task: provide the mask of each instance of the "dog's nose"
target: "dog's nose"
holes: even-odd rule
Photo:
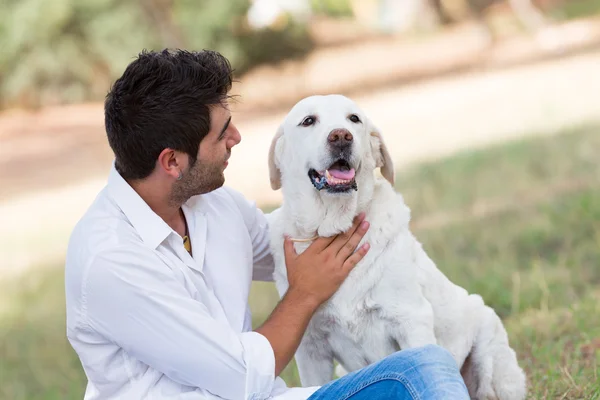
[[[328,142],[333,145],[343,147],[350,144],[353,140],[353,136],[348,130],[344,129],[336,129],[331,131],[328,137]]]

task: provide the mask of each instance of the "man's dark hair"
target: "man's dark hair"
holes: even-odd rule
[[[121,77],[117,79],[105,99],[105,126],[109,144],[115,155],[115,168],[126,179],[144,179],[153,171],[158,155],[166,148],[184,152],[190,156],[192,164],[195,163],[200,142],[208,133],[210,129],[209,106],[223,103],[228,99],[232,84],[232,69],[228,60],[217,52],[206,50],[198,52],[192,52],[181,50],[171,51],[167,49],[159,52],[143,51],[126,69]]]

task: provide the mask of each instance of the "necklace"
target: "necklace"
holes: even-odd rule
[[[192,254],[191,251],[191,241],[190,241],[188,228],[187,221],[184,216],[185,230],[185,234],[183,237],[183,243],[184,247],[188,253]]]

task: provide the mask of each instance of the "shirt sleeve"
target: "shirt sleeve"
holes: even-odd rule
[[[265,337],[256,332],[237,333],[227,325],[212,318],[204,304],[192,298],[183,285],[175,277],[171,270],[153,253],[129,247],[125,247],[104,252],[96,256],[90,264],[83,292],[84,323],[90,328],[112,341],[134,358],[163,373],[171,379],[181,384],[206,390],[225,399],[268,399],[274,384],[275,358],[271,345]]]
[[[253,244],[253,280],[260,281],[270,282],[274,281],[273,275],[274,271],[274,260],[271,252],[268,221],[263,211],[256,206],[256,203],[248,200],[240,193],[230,188],[225,188],[227,192],[234,200],[242,214]]]

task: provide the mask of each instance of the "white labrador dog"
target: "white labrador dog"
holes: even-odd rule
[[[477,295],[470,295],[462,288],[452,283],[435,265],[409,230],[410,211],[393,187],[394,167],[380,133],[356,104],[342,95],[310,96],[297,103],[288,114],[273,139],[269,154],[270,181],[273,189],[283,189],[283,206],[270,215],[272,249],[276,264],[274,277],[279,295],[283,296],[288,288],[283,250],[283,234],[299,239],[294,245],[299,253],[308,247],[311,238],[334,235],[348,229],[359,212],[364,211],[371,226],[363,240],[371,244],[370,250],[330,300],[321,306],[312,319],[296,354],[302,386],[322,385],[333,378],[334,358],[347,371],[360,369],[398,350],[429,344],[438,344],[449,350],[457,362],[473,399],[521,400],[526,396],[526,378],[508,341],[507,335],[499,316]],[[373,173],[379,167],[384,180]]]

